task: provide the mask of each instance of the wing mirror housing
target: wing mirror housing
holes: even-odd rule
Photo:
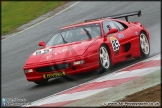
[[[118,29],[117,28],[113,28],[111,29],[107,32],[105,36],[108,36],[110,34],[119,32],[118,31]]]
[[[40,41],[38,45],[41,46],[43,46],[44,49],[46,45],[44,41]]]

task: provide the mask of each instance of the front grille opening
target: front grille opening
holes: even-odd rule
[[[60,70],[67,69],[69,68],[71,64],[69,63],[62,63],[64,64],[59,64],[51,66],[48,66],[36,68],[34,69],[38,72],[49,72],[56,71]]]

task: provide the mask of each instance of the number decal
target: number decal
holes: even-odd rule
[[[34,55],[44,54],[51,51],[53,49],[50,49],[46,48],[48,49],[43,49],[35,51],[33,54]]]
[[[110,37],[111,43],[114,51],[117,53],[120,47],[120,44],[118,40],[114,37]]]

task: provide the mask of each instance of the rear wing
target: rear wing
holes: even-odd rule
[[[105,17],[97,18],[93,19],[85,20],[85,22],[92,20],[97,20],[107,18],[112,18],[116,19],[117,18],[121,18],[125,17],[125,18],[128,23],[128,18],[129,16],[133,16],[138,15],[139,18],[142,14],[141,15],[141,10],[138,11],[136,11],[124,13],[115,15],[113,15]]]

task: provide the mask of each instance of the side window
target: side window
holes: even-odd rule
[[[110,20],[105,20],[103,23],[104,34],[106,34],[109,30],[113,28],[117,28],[118,29],[116,25]]]
[[[120,23],[116,21],[112,21],[114,22],[117,27],[118,25],[119,30],[122,31],[128,27],[124,24]]]

